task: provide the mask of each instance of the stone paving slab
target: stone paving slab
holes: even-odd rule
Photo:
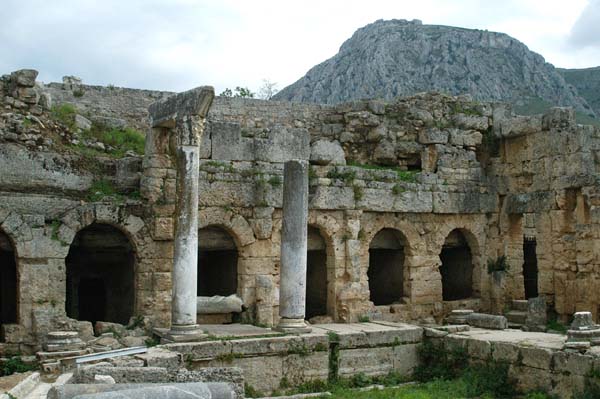
[[[280,333],[274,331],[269,328],[264,328],[246,324],[228,324],[224,325],[218,324],[199,324],[200,329],[208,334],[218,338],[229,337],[247,337],[269,335],[279,335]]]
[[[451,335],[466,337],[470,339],[481,340],[492,342],[512,343],[521,346],[533,346],[556,350],[562,349],[567,337],[563,335],[534,332],[526,332],[519,330],[489,330],[472,328],[470,331],[457,332]]]

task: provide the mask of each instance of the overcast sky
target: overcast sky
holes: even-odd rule
[[[2,18],[0,25],[0,74],[21,68],[34,68],[40,70],[39,81],[60,81],[63,74],[82,77],[85,83],[165,90],[181,91],[200,85],[214,85],[218,93],[227,87],[246,86],[254,90],[260,88],[263,78],[275,82],[282,88],[300,78],[313,66],[336,54],[342,43],[357,29],[378,19],[420,19],[426,24],[440,24],[504,32],[518,39],[556,66],[574,68],[600,66],[600,0],[368,0],[306,0],[300,1],[261,0],[1,0]]]

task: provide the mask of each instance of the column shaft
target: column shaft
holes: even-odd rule
[[[199,146],[184,146],[177,148],[177,191],[176,224],[174,247],[174,261],[172,277],[173,281],[172,308],[172,330],[186,326],[191,327],[196,325],[197,315],[197,296],[198,220],[199,170]]]
[[[307,328],[304,322],[305,312],[307,262],[307,233],[308,211],[308,161],[293,160],[285,163],[284,168],[283,197],[283,217],[281,239],[280,301],[279,310],[281,321],[278,328],[288,329]]]

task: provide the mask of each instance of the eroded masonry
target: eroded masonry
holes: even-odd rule
[[[176,99],[171,110],[149,105],[170,97],[171,93],[89,86],[71,77],[61,84],[36,85],[34,70],[5,75],[0,82],[2,114],[0,118],[0,306],[3,353],[38,351],[51,331],[72,330],[91,340],[96,321],[125,324],[142,319],[152,327],[169,329],[165,336],[177,341],[177,334],[202,335],[195,323],[213,323],[245,322],[265,326],[307,328],[304,317],[312,324],[367,320],[434,322],[461,308],[496,314],[506,313],[513,300],[544,297],[548,310],[566,322],[576,311],[591,311],[597,321],[600,306],[600,129],[576,124],[572,109],[556,108],[540,116],[514,116],[505,104],[471,102],[469,98],[426,93],[388,103],[371,100],[328,106],[216,97],[207,88],[195,89],[202,101],[183,111]],[[85,142],[77,134],[87,122],[122,128],[130,125],[146,132],[145,155],[130,153],[120,157],[100,156],[106,149],[102,143]],[[287,180],[303,179],[299,170],[284,175],[284,164],[292,159],[306,173],[308,213],[304,216],[283,211]],[[78,110],[73,127],[56,121],[51,110],[68,102]],[[306,259],[305,281],[295,279],[294,262]],[[301,184],[288,193],[291,198],[303,197]],[[293,237],[306,236],[302,246]],[[197,259],[185,254],[197,250]],[[209,300],[218,294],[220,303]]]

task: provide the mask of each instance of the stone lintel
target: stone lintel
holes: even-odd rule
[[[199,116],[205,119],[214,98],[214,88],[210,86],[202,86],[197,88],[177,94],[160,101],[158,101],[150,105],[149,112],[152,122],[152,127],[156,127],[175,128],[177,120],[187,116]]]

